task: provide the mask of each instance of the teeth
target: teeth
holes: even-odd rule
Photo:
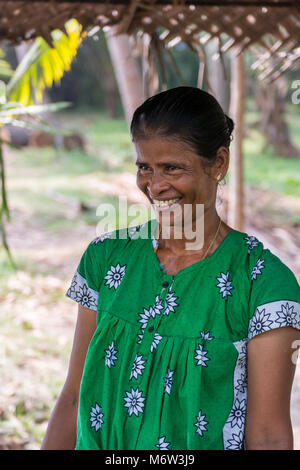
[[[163,201],[161,201],[153,199],[154,204],[159,207],[167,207],[172,205],[178,201],[179,201],[180,198],[176,198],[178,199],[174,199]]]

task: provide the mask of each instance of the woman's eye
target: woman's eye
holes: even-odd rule
[[[149,167],[147,165],[141,164],[139,165],[138,166],[138,170],[145,171],[149,170]]]
[[[174,171],[180,169],[178,167],[171,165],[169,166],[168,166],[165,168],[169,171]]]

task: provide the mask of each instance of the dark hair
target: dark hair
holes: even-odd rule
[[[178,140],[187,143],[199,156],[204,157],[206,164],[213,164],[215,161],[216,153],[219,147],[224,146],[229,148],[231,140],[231,136],[234,126],[232,119],[225,114],[217,100],[210,93],[198,88],[181,86],[157,94],[149,98],[140,106],[135,110],[132,120],[130,129],[133,141],[148,138],[154,135]]]

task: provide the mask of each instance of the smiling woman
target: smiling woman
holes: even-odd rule
[[[217,186],[227,173],[229,162],[229,147],[234,123],[224,112],[214,97],[205,91],[190,87],[178,87],[150,98],[135,111],[131,125],[131,132],[137,153],[137,185],[148,198],[157,212],[160,228],[169,227],[168,236],[162,240],[157,255],[169,273],[175,274],[180,269],[195,261],[203,259],[219,244],[232,229],[220,220],[215,208]],[[186,252],[187,236],[202,230],[201,244],[197,243],[197,250]],[[201,205],[203,206],[203,212],[196,209]],[[179,256],[173,257],[176,250]],[[178,234],[178,224],[180,229]]]
[[[137,185],[155,207],[157,218],[134,228],[118,230],[93,239],[83,254],[66,295],[79,304],[78,319],[67,379],[52,415],[42,449],[146,450],[289,449],[293,448],[289,404],[295,366],[291,359],[295,352],[292,345],[300,336],[300,288],[293,273],[253,235],[235,230],[222,221],[216,210],[216,194],[218,183],[227,173],[229,161],[229,147],[233,125],[214,98],[203,90],[187,87],[179,87],[151,97],[136,110],[132,120],[131,131],[137,154]],[[203,245],[187,249],[187,240],[194,239],[203,228]],[[185,230],[186,218],[190,224],[188,236]],[[163,232],[167,224],[168,236]]]

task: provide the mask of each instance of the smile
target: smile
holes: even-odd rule
[[[160,200],[153,199],[154,206],[158,209],[161,210],[172,208],[174,206],[182,199],[180,198],[176,198],[178,199],[162,200],[164,201]]]

